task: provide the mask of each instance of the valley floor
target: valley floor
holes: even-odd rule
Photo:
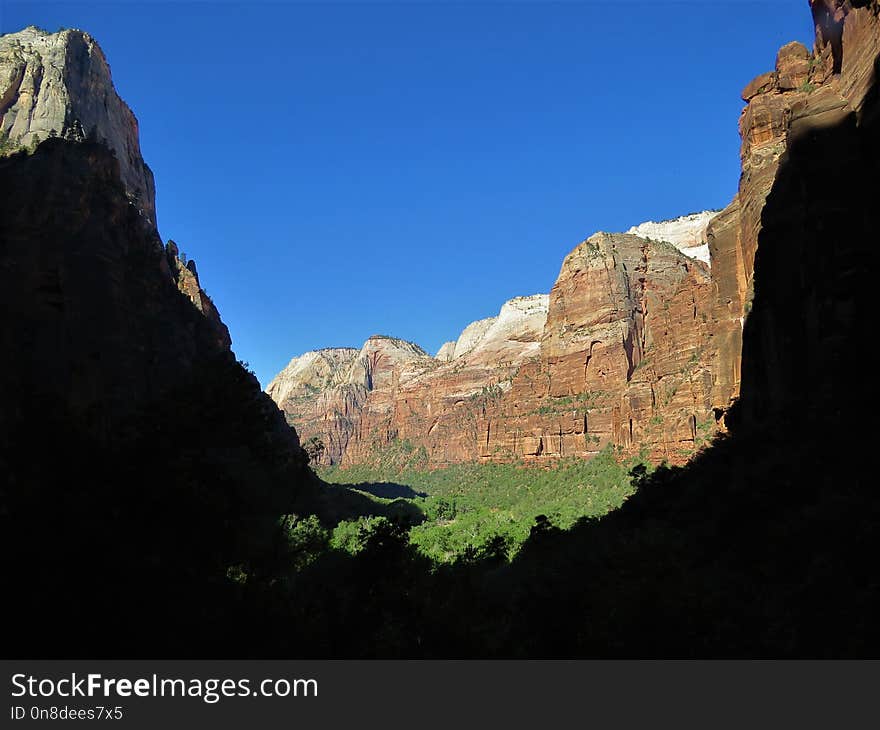
[[[518,462],[512,463],[478,462],[453,465],[429,471],[425,467],[387,463],[354,466],[349,468],[327,467],[317,469],[318,475],[328,483],[343,486],[367,496],[379,505],[387,505],[389,517],[408,525],[410,542],[425,556],[439,562],[453,562],[464,557],[492,552],[509,559],[516,555],[535,524],[545,522],[566,530],[581,518],[599,517],[619,507],[632,492],[630,471],[642,462],[636,459],[621,459],[609,448],[590,461],[574,458],[559,460],[550,468]],[[358,549],[358,534],[386,516],[363,516],[353,519],[341,519],[333,530],[332,544],[354,554]]]

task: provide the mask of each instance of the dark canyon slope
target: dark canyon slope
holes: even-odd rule
[[[7,601],[22,616],[51,625],[61,604],[87,647],[90,636],[112,632],[114,621],[167,617],[173,595],[180,611],[204,601],[186,598],[224,580],[228,565],[258,560],[266,550],[279,515],[290,511],[299,490],[314,480],[296,435],[252,375],[235,360],[228,331],[201,286],[194,263],[183,264],[173,243],[164,246],[153,223],[152,177],[140,157],[134,117],[115,92],[104,56],[91,36],[76,30],[50,34],[32,28],[0,38],[0,124],[6,145],[0,163],[0,513]]]

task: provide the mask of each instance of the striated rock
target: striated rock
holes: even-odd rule
[[[468,326],[457,342],[465,343],[461,354],[457,346],[455,359],[444,364],[434,361],[430,366],[401,379],[391,402],[377,394],[371,394],[369,405],[370,417],[363,420],[357,445],[346,453],[343,463],[352,463],[368,459],[394,439],[404,439],[424,448],[428,460],[439,463],[472,459],[482,454],[479,433],[478,412],[489,401],[496,401],[510,385],[510,381],[521,363],[538,352],[547,311],[547,295],[514,298],[503,305],[498,316]],[[376,399],[386,405],[381,411],[371,406]]]
[[[338,383],[337,374],[353,362],[359,351],[352,348],[329,348],[311,352],[292,359],[285,369],[280,372],[268,385],[267,392],[276,402],[281,403],[311,395],[320,390],[329,388]]]
[[[381,390],[387,388],[395,389],[402,378],[406,379],[433,363],[433,359],[418,345],[404,340],[383,335],[373,335],[365,342],[349,370],[347,376],[347,384],[363,387],[369,390]]]
[[[650,221],[632,227],[626,232],[629,234],[661,241],[665,241],[672,244],[686,255],[709,264],[710,260],[708,247],[707,232],[709,224],[719,211],[704,211],[670,220],[658,222]]]
[[[400,339],[376,335],[368,339],[360,350],[349,348],[334,348],[310,352],[294,358],[265,390],[285,413],[289,422],[295,425],[303,439],[319,437],[324,445],[322,462],[332,464],[340,462],[347,451],[353,438],[360,438],[363,418],[380,420],[386,417],[401,380],[412,378],[436,362],[418,346]]]
[[[499,382],[507,382],[523,360],[537,355],[547,313],[547,295],[514,298],[503,306],[498,316],[469,325],[458,339],[463,348],[446,347],[446,353],[455,353],[455,359],[430,358],[421,348],[405,341],[377,335],[369,339],[359,351],[346,350],[316,391],[302,387],[308,382],[316,383],[310,368],[300,366],[327,351],[310,353],[295,359],[266,389],[305,439],[316,435],[325,443],[324,463],[353,463],[368,458],[394,439],[405,438],[425,446],[428,442],[440,461],[474,458],[473,430],[470,416],[462,417],[461,403],[471,402],[483,392],[500,388]]]
[[[482,338],[493,324],[496,318],[492,317],[472,322],[464,329],[455,343],[450,355],[448,359],[452,360],[458,357],[461,357],[471,351]]]
[[[454,341],[450,341],[443,344],[437,352],[436,359],[442,362],[447,362],[453,359],[456,344]]]
[[[152,173],[141,157],[137,119],[114,88],[109,65],[97,42],[88,34],[78,30],[65,30],[52,34],[30,27],[17,33],[0,36],[0,139],[6,148],[30,146],[53,135],[76,141],[87,139],[103,144],[112,151],[119,163],[120,175],[128,197],[151,221],[155,221],[155,191]]]
[[[583,431],[588,448],[572,439],[580,430],[555,424],[558,449],[551,438],[549,452],[564,455],[587,453],[608,442],[630,449],[647,448],[653,456],[677,462],[696,441],[696,426],[710,420],[709,379],[707,365],[711,291],[708,267],[682,254],[671,244],[646,240],[627,234],[595,234],[567,256],[551,295],[550,311],[542,345],[542,364],[547,374],[546,408],[574,399],[582,402],[574,420],[587,424]]]
[[[361,409],[366,396],[366,389],[348,385],[349,372],[360,351],[353,348],[328,348],[293,358],[284,370],[268,384],[266,391],[284,413],[289,423],[295,424],[301,437],[305,440],[319,435],[324,446],[323,459],[324,463],[338,463],[347,446],[354,426],[354,419]]]
[[[530,357],[538,354],[540,341],[547,317],[550,296],[543,294],[513,298],[503,305],[498,316],[469,325],[462,334],[456,346],[454,359],[466,357],[469,364],[494,365]],[[468,343],[467,347],[459,347],[459,343],[466,339],[469,333],[473,336],[473,329],[476,324],[481,325],[481,333],[478,339],[474,339]],[[488,327],[482,328],[483,323],[488,323]]]
[[[715,298],[713,307],[715,360],[713,364],[713,407],[722,415],[739,393],[742,326],[752,302],[754,260],[762,224],[762,212],[786,145],[792,108],[810,96],[813,91],[807,84],[810,66],[810,54],[801,43],[789,43],[778,52],[775,71],[760,76],[748,85],[741,96],[748,102],[739,120],[742,172],[738,192],[733,202],[708,224],[707,236],[712,264],[712,283]]]
[[[817,27],[817,53],[832,57],[835,70],[840,72],[837,80],[839,92],[849,103],[857,114],[861,115],[865,104],[872,98],[873,81],[876,75],[877,56],[880,45],[880,16],[877,3],[873,0],[863,0],[859,2],[838,3],[832,17],[838,19],[837,24],[840,33],[839,52],[832,32],[831,39],[826,43]]]

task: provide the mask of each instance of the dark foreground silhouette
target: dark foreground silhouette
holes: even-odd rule
[[[872,364],[868,359],[874,281],[869,268],[880,220],[880,162],[876,87],[859,118],[810,132],[790,146],[767,204],[756,263],[754,304],[744,334],[742,398],[729,416],[731,430],[685,468],[633,474],[638,490],[619,511],[561,532],[542,519],[512,563],[493,540],[450,567],[434,565],[409,546],[405,528],[387,520],[360,535],[361,553],[351,556],[310,540],[293,540],[281,515],[328,508],[326,493],[277,440],[266,439],[266,414],[247,374],[227,358],[206,359],[99,437],[35,386],[20,414],[6,418],[0,459],[4,607],[8,614],[5,653],[12,656],[549,657],[824,657],[875,656],[880,653],[878,556],[880,508],[870,427]],[[3,264],[10,267],[17,253],[4,243]],[[6,351],[6,366],[15,366],[17,351]]]

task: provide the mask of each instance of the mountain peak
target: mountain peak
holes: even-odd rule
[[[152,173],[141,156],[137,118],[115,90],[109,64],[97,41],[83,30],[65,29],[52,34],[34,25],[17,32],[0,36],[0,150],[7,152],[34,146],[49,137],[60,137],[75,141],[89,140],[101,143],[113,152],[120,166],[120,176],[129,199],[151,222],[155,222],[155,191]]]

